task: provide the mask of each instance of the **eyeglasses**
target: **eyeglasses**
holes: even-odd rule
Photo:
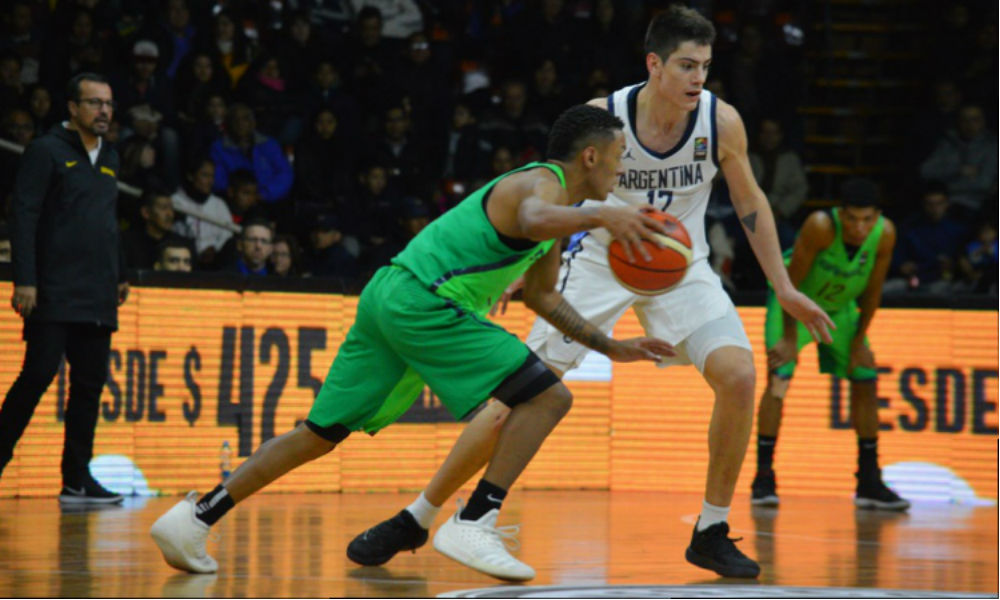
[[[97,98],[87,98],[78,100],[78,104],[85,104],[94,109],[100,109],[103,105],[113,111],[117,107],[117,103],[112,100],[104,100]]]

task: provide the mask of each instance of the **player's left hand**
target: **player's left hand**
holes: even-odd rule
[[[804,325],[815,340],[829,344],[833,342],[830,329],[836,329],[835,325],[828,315],[812,300],[798,290],[792,289],[791,291],[778,295],[778,300],[784,310],[790,314]]]
[[[507,287],[499,299],[491,308],[489,312],[489,316],[492,317],[498,313],[502,315],[505,314],[509,301],[516,292],[524,287],[524,278],[523,275],[519,277]]]
[[[859,339],[855,338],[851,344],[849,359],[849,364],[848,373],[852,373],[855,368],[860,367],[874,369],[876,365],[874,355],[870,348],[864,344],[863,338]]]
[[[658,362],[664,357],[674,356],[676,354],[672,345],[657,338],[640,337],[621,340],[612,340],[613,344],[606,353],[609,358],[618,362],[633,362],[643,360]]]
[[[118,284],[118,305],[120,306],[125,303],[129,294],[129,286],[128,282],[122,282]]]

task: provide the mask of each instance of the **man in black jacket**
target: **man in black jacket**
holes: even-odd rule
[[[111,89],[102,76],[84,72],[70,80],[67,89],[69,121],[54,126],[48,133],[29,144],[21,161],[13,193],[11,232],[14,286],[12,306],[24,319],[25,358],[20,374],[8,392],[0,412],[0,472],[6,466],[40,398],[56,374],[63,354],[69,365],[70,392],[65,413],[65,442],[61,468],[63,484],[59,502],[77,504],[122,502],[122,497],[101,487],[89,471],[100,396],[107,377],[111,334],[117,327],[117,308],[127,297],[116,216],[118,154],[101,139],[108,129],[114,108]]]

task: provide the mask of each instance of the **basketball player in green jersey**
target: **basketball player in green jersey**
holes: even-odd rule
[[[353,431],[376,432],[400,418],[427,384],[455,417],[460,419],[492,396],[511,408],[484,476],[469,504],[502,498],[571,405],[571,392],[518,338],[483,317],[512,280],[524,274],[526,304],[569,336],[617,361],[658,360],[674,353],[671,344],[654,338],[611,339],[577,313],[556,290],[560,250],[554,240],[592,228],[605,227],[626,244],[631,259],[650,260],[642,242],[667,231],[659,223],[632,207],[573,207],[586,198],[606,198],[622,171],[623,122],[602,109],[580,105],[566,111],[554,124],[549,137],[548,162],[530,164],[496,178],[427,227],[387,266],[377,272],[359,297],[355,322],[340,348],[306,421],[286,434],[266,441],[222,484],[198,500],[194,491],[154,522],[151,533],[168,564],[182,570],[205,573],[217,571],[217,562],[206,553],[205,543],[210,527],[236,504],[294,468],[327,454]],[[534,577],[532,569],[507,554],[495,525],[499,511],[493,508],[476,521],[461,525],[461,537],[473,560],[500,568],[514,579]]]
[[[896,234],[892,222],[882,216],[878,204],[878,187],[868,180],[854,179],[846,182],[842,188],[843,206],[830,212],[816,211],[807,218],[792,249],[785,253],[790,278],[797,288],[818,303],[836,323],[832,343],[818,343],[820,371],[850,380],[850,412],[858,440],[858,466],[855,503],[858,507],[905,511],[910,504],[883,484],[877,459],[878,409],[876,391],[877,373],[874,357],[865,335],[880,302],[882,287],[891,260]],[[769,290],[765,328],[765,336],[770,374],[758,410],[758,467],[752,486],[752,505],[777,506],[778,500],[773,463],[773,456],[781,419],[784,398],[794,372],[798,351],[812,340],[808,331],[783,310]]]

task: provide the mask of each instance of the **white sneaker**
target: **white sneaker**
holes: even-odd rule
[[[459,515],[463,506],[459,501],[459,510],[438,529],[433,541],[434,548],[446,556],[471,568],[504,580],[525,581],[535,578],[535,572],[532,567],[514,558],[507,550],[504,540],[511,540],[516,545],[516,535],[519,530],[519,526],[496,527],[499,509],[492,509],[476,521],[460,520]]]
[[[167,563],[178,569],[195,573],[213,573],[217,571],[218,565],[215,559],[208,555],[205,546],[210,527],[195,516],[195,510],[198,492],[190,491],[185,499],[175,505],[158,519],[153,525],[150,532]]]

